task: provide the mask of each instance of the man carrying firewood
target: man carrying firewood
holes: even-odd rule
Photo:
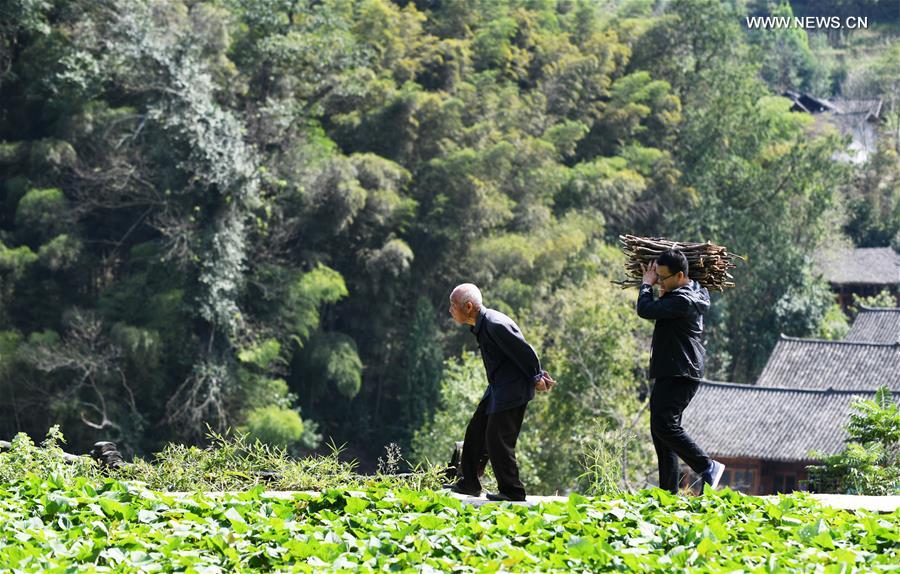
[[[637,312],[640,317],[655,321],[651,347],[650,378],[655,380],[650,400],[651,434],[658,459],[659,487],[674,493],[678,492],[680,458],[698,474],[704,482],[714,488],[718,485],[725,467],[722,463],[711,459],[687,434],[681,426],[682,413],[697,391],[704,371],[705,349],[702,343],[703,318],[711,306],[708,290],[689,278],[689,265],[686,257],[680,250],[671,249],[664,252],[651,265],[641,265],[643,279],[637,302]],[[659,298],[655,300],[651,289],[654,284],[659,285]]]
[[[498,485],[498,494],[488,493],[486,498],[497,501],[524,501],[527,495],[519,477],[515,448],[528,402],[533,399],[536,391],[548,391],[556,382],[543,370],[534,349],[527,343],[515,322],[503,313],[483,306],[481,292],[474,284],[466,283],[457,286],[451,293],[449,311],[456,323],[468,325],[478,341],[489,384],[466,429],[461,461],[462,479],[449,486],[451,491],[472,496],[480,496],[482,490],[479,475],[489,459]]]

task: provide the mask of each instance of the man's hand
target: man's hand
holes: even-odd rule
[[[657,281],[658,277],[656,269],[656,263],[655,261],[649,265],[641,264],[641,269],[643,273],[643,278],[642,280],[644,284],[654,285]]]
[[[549,374],[547,371],[543,370],[541,380],[537,382],[535,387],[536,391],[543,392],[547,392],[551,390],[557,383]]]

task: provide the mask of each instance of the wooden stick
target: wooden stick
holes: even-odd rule
[[[642,237],[631,235],[619,235],[620,246],[629,258],[624,267],[628,278],[612,282],[625,288],[640,285],[642,280],[642,266],[653,262],[664,252],[675,247],[684,253],[689,265],[688,276],[708,289],[722,291],[726,288],[734,287],[733,277],[727,270],[737,267],[735,259],[747,260],[743,257],[729,252],[726,247],[713,244],[710,240],[704,243],[676,242],[660,237]]]

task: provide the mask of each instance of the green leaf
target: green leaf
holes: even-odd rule
[[[243,533],[248,531],[249,527],[241,514],[233,507],[227,510],[224,514],[236,532]]]
[[[348,498],[346,504],[344,508],[344,512],[348,514],[356,514],[368,508],[369,504],[367,500],[363,498],[357,498]]]

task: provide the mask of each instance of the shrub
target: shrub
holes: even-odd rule
[[[591,437],[581,443],[580,459],[584,472],[578,477],[579,491],[592,495],[617,495],[626,491],[625,486],[626,453],[636,447],[637,435],[622,429],[612,428],[608,423],[598,422]]]
[[[286,448],[299,441],[303,434],[303,422],[296,411],[276,406],[268,406],[252,410],[248,415],[245,429],[250,438],[258,440],[266,444]]]
[[[45,440],[38,447],[26,433],[18,433],[11,442],[8,450],[0,453],[0,483],[11,483],[31,473],[44,479],[53,477],[58,481],[65,481],[78,477],[100,478],[101,474],[100,468],[88,457],[75,457],[65,454],[61,446],[65,441],[58,425],[55,425],[48,430]]]
[[[849,435],[847,447],[841,453],[823,458],[823,465],[808,467],[810,473],[809,486],[810,491],[868,495],[881,495],[900,494],[900,410],[887,387],[883,385],[872,400],[859,400],[852,406],[855,410],[847,427]]]

